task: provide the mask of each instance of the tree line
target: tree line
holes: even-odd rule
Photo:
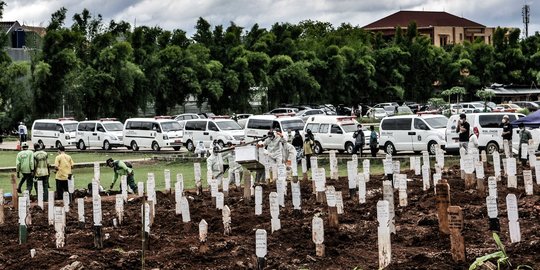
[[[419,34],[414,21],[405,28],[397,28],[395,37],[387,39],[380,33],[369,33],[359,27],[344,23],[336,27],[329,23],[309,20],[296,24],[276,23],[267,29],[256,24],[248,30],[232,22],[227,26],[211,24],[202,17],[197,20],[194,33],[190,38],[182,29],[166,30],[159,27],[139,26],[135,27],[124,21],[104,22],[100,15],[94,16],[86,9],[74,15],[72,26],[65,26],[67,9],[62,8],[51,15],[41,50],[35,54],[30,62],[12,62],[4,51],[0,51],[0,112],[2,116],[1,128],[8,127],[19,121],[60,115],[62,108],[67,108],[77,119],[107,117],[125,118],[137,115],[139,111],[166,115],[178,105],[183,105],[189,97],[193,97],[199,106],[206,101],[215,114],[252,111],[250,101],[256,96],[262,100],[262,111],[283,103],[304,104],[354,104],[404,100],[425,101],[442,90],[458,86],[467,90],[466,96],[473,98],[477,91],[492,83],[529,85],[540,80],[540,34],[520,40],[520,29],[496,28],[491,46],[480,40],[442,47],[433,46],[429,38]],[[5,44],[7,39],[4,33],[0,38],[0,43]],[[3,5],[0,0],[0,19]]]

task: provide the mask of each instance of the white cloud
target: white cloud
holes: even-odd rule
[[[18,20],[27,24],[44,25],[48,24],[51,14],[63,6],[68,9],[66,24],[71,25],[71,17],[86,8],[94,15],[102,14],[106,23],[110,20],[124,20],[133,24],[136,19],[137,25],[159,26],[165,29],[171,29],[180,28],[192,35],[198,17],[203,17],[213,25],[222,25],[227,26],[231,21],[248,29],[257,22],[261,27],[268,27],[277,22],[285,22],[296,23],[300,21],[309,19],[329,22],[336,26],[345,23],[362,26],[400,10],[425,10],[446,11],[455,15],[464,17],[488,26],[503,26],[523,28],[521,13],[522,1],[494,0],[477,1],[465,0],[14,0],[8,1],[8,5],[5,9],[4,20]],[[531,22],[529,32],[540,31],[540,4],[531,2]]]

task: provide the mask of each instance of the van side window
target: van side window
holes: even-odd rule
[[[484,128],[499,128],[502,121],[502,119],[504,115],[500,114],[481,114],[483,115],[479,115],[478,120],[480,126]]]
[[[334,124],[331,127],[331,129],[330,133],[335,134],[343,134],[343,132],[339,126]]]
[[[249,119],[248,123],[247,124],[247,128],[250,129],[251,129],[270,130],[272,126],[272,122],[271,120],[259,119]]]
[[[280,129],[281,131],[280,125],[278,121],[273,121],[272,125],[272,129],[274,130],[276,129]]]
[[[311,123],[309,124],[307,124],[306,131],[308,130],[308,129],[312,131],[312,133],[318,133],[319,128],[319,124]]]
[[[329,127],[331,125],[327,124],[321,124],[319,129],[319,133],[328,133]]]
[[[218,128],[214,122],[208,122],[208,130],[214,131],[218,131]]]
[[[104,127],[100,124],[98,124],[96,130],[99,132],[105,132],[105,131]]]
[[[428,126],[426,124],[423,120],[416,118],[414,120],[414,128],[420,130],[429,130]]]
[[[63,129],[62,125],[58,124],[56,124],[56,131],[61,132],[59,133],[64,133],[64,129]]]
[[[157,132],[160,133],[161,133],[161,129],[159,124],[157,123],[152,123],[152,130]]]
[[[396,119],[396,129],[399,130],[409,130],[411,129],[411,125],[412,119],[410,118],[402,118],[400,119]]]

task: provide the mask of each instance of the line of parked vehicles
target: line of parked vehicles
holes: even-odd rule
[[[214,142],[224,147],[227,143],[237,144],[261,138],[271,129],[279,129],[288,140],[298,129],[303,137],[309,129],[313,133],[315,141],[314,153],[319,154],[326,150],[336,150],[340,152],[352,153],[355,139],[352,137],[359,123],[353,110],[343,110],[350,115],[337,115],[335,108],[325,105],[325,108],[305,108],[301,110],[289,107],[277,108],[264,115],[240,114],[230,116],[219,116],[209,113],[200,114],[188,113],[173,117],[167,116],[158,116],[151,118],[129,118],[123,124],[112,117],[78,122],[70,118],[36,120],[32,125],[31,140],[46,148],[56,148],[60,146],[73,147],[82,150],[89,148],[101,148],[107,150],[118,147],[125,147],[134,151],[144,148],[149,148],[156,152],[166,147],[178,151],[183,146],[190,151],[194,151],[198,143],[202,142],[209,149]],[[438,146],[449,152],[458,152],[458,136],[456,132],[458,112],[449,118],[440,114],[424,113],[420,105],[410,103],[403,105],[410,110],[410,114],[389,116],[383,117],[378,128],[379,146],[385,153],[393,154],[403,151],[411,151],[415,152],[428,151],[434,155]],[[480,148],[490,153],[502,149],[502,130],[499,126],[504,115],[508,115],[511,122],[526,115],[513,112],[473,112],[466,115],[472,129],[476,129],[480,134],[478,140]],[[364,148],[369,148],[369,124],[363,127],[366,140]],[[513,145],[517,146],[518,136],[514,128]],[[366,110],[394,105],[383,104]],[[416,115],[412,113],[411,107],[417,108]],[[532,134],[538,138],[540,134]],[[536,129],[532,133],[539,133]]]

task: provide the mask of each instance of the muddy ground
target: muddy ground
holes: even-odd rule
[[[339,229],[328,229],[327,207],[316,202],[315,196],[311,194],[311,183],[304,182],[302,186],[302,216],[293,215],[290,188],[286,200],[287,206],[280,211],[282,230],[271,233],[268,193],[275,190],[275,185],[264,187],[263,215],[255,217],[253,200],[247,206],[242,197],[243,191],[232,189],[226,202],[232,213],[232,236],[224,236],[221,211],[215,210],[208,191],[201,198],[190,191],[185,194],[190,198],[191,218],[194,222],[190,231],[186,231],[180,216],[175,216],[174,195],[159,193],[155,221],[151,228],[150,247],[144,257],[146,269],[234,269],[255,268],[255,229],[266,229],[268,233],[268,246],[267,265],[269,269],[296,269],[300,268],[319,269],[378,269],[376,202],[382,198],[381,190],[383,175],[373,176],[367,184],[368,196],[366,204],[361,204],[348,198],[347,178],[341,178],[337,181],[328,180],[327,184],[343,191],[345,204],[345,213],[339,216]],[[16,212],[6,206],[6,223],[0,226],[0,269],[59,269],[76,261],[80,262],[86,269],[135,269],[141,267],[141,244],[140,199],[135,197],[125,205],[125,222],[116,229],[111,222],[114,217],[114,197],[103,196],[103,233],[110,235],[101,251],[93,248],[92,214],[90,197],[85,205],[87,223],[84,229],[78,226],[76,208],[72,208],[67,217],[67,239],[65,248],[56,248],[54,242],[54,227],[47,225],[47,213],[34,204],[31,209],[33,223],[28,229],[28,243],[18,244],[18,228]],[[466,191],[456,167],[444,172],[443,178],[448,179],[451,189],[451,205],[462,206],[465,221],[463,233],[466,241],[467,263],[457,263],[452,260],[449,236],[439,234],[435,200],[433,189],[423,192],[421,178],[409,172],[408,194],[409,204],[406,208],[398,205],[398,191],[395,192],[396,234],[392,235],[392,263],[387,269],[466,269],[478,257],[498,250],[489,230],[485,199],[473,190]],[[500,235],[513,267],[524,264],[540,270],[540,260],[537,253],[540,249],[540,233],[537,226],[540,221],[540,188],[535,184],[535,196],[525,196],[522,177],[518,177],[519,189],[507,189],[505,179],[498,183],[499,209],[501,228]],[[505,198],[508,193],[515,193],[518,199],[522,242],[510,244]],[[325,221],[325,234],[326,256],[321,258],[315,256],[315,247],[312,241],[311,224],[312,216],[321,212]],[[199,254],[198,222],[203,218],[209,223],[208,254]],[[36,256],[31,259],[29,251],[36,248]],[[491,168],[487,168],[486,175],[490,175]]]

